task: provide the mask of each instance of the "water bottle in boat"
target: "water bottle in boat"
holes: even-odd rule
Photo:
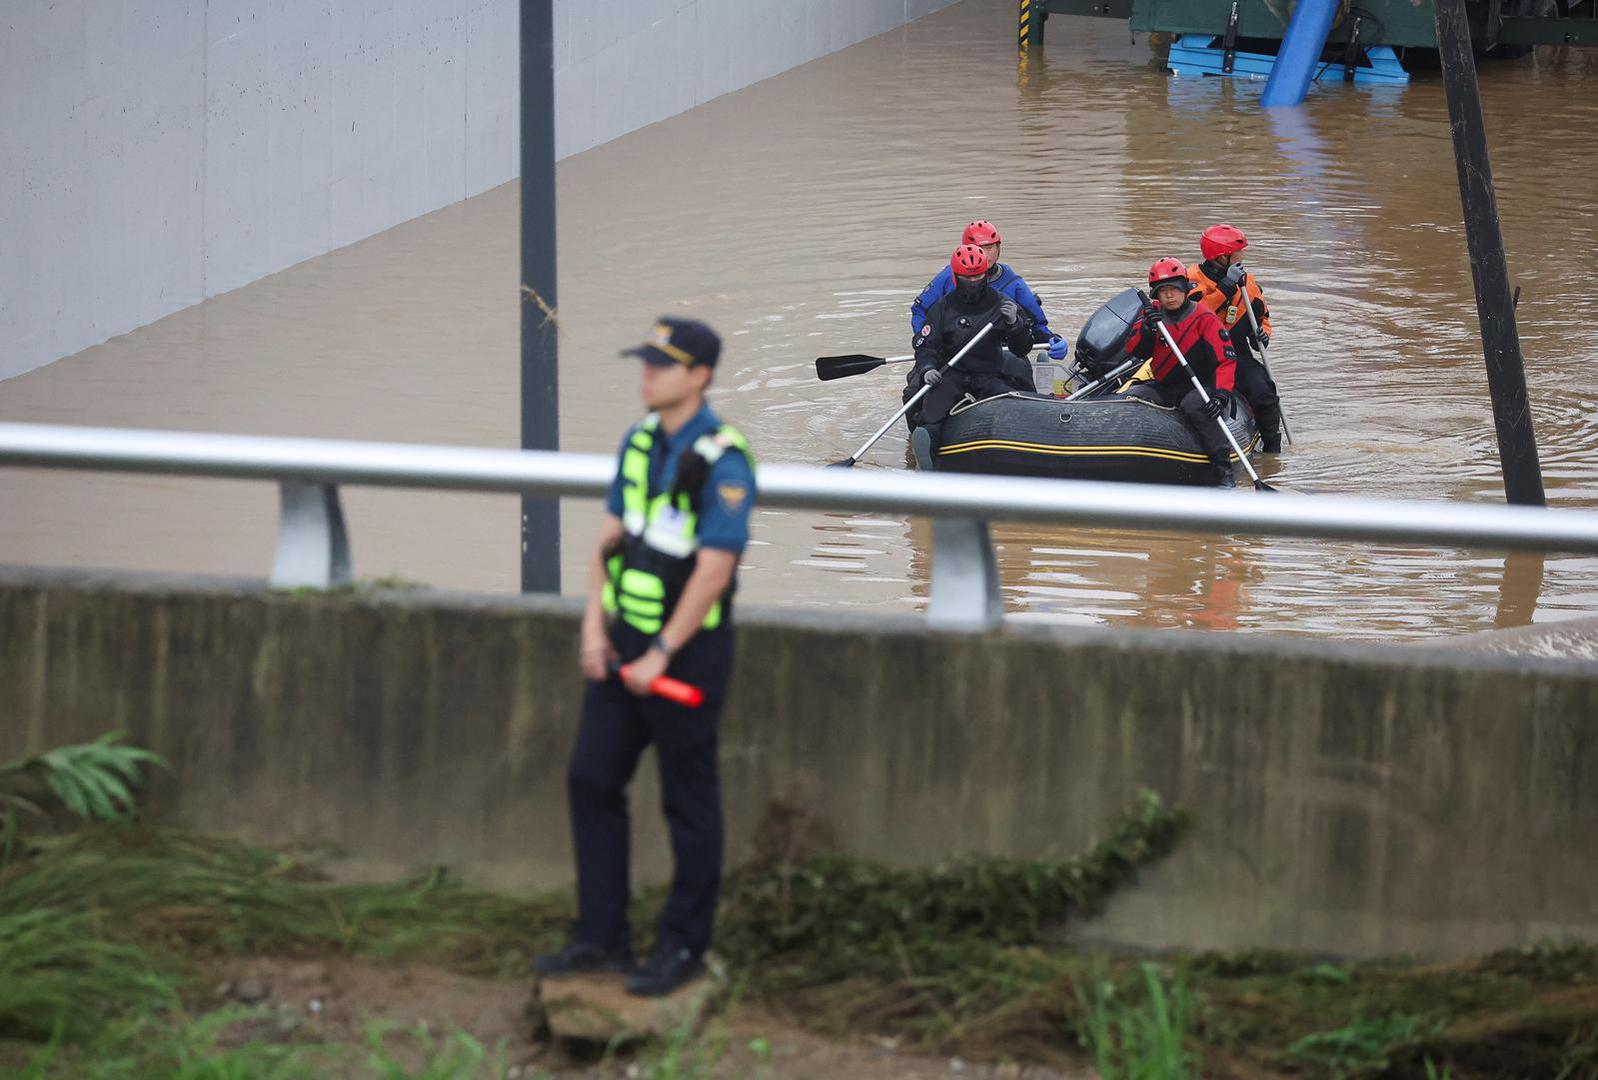
[[[1032,362],[1034,383],[1036,392],[1041,395],[1063,396],[1066,394],[1064,365],[1051,360],[1044,351]]]

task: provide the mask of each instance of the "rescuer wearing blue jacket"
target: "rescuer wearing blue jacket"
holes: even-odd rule
[[[985,219],[968,224],[962,235],[961,244],[973,244],[982,248],[991,265],[988,284],[1002,295],[1013,299],[1028,314],[1033,324],[1035,344],[1047,343],[1049,357],[1053,360],[1065,360],[1069,351],[1069,345],[1050,329],[1039,299],[1023,278],[1010,267],[998,261],[1002,242],[996,227]],[[946,264],[911,305],[912,338],[919,334],[926,324],[926,315],[936,301],[954,291],[955,283],[952,269]]]

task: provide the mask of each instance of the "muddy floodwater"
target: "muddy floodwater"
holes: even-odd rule
[[[846,455],[896,407],[902,373],[817,383],[812,364],[819,353],[906,351],[909,301],[945,259],[968,219],[991,218],[1005,234],[1004,257],[1039,290],[1052,323],[1071,338],[1100,301],[1140,279],[1155,256],[1195,257],[1199,230],[1218,219],[1241,225],[1253,240],[1249,261],[1274,307],[1273,364],[1296,443],[1262,471],[1291,491],[1482,502],[1502,499],[1442,86],[1434,69],[1403,88],[1319,87],[1301,110],[1260,111],[1260,84],[1163,75],[1146,42],[1115,21],[1052,18],[1043,55],[1017,71],[1011,5],[970,1],[560,163],[561,446],[609,453],[637,412],[635,364],[615,357],[662,312],[690,312],[719,326],[728,342],[712,399],[749,436],[762,462],[826,462]],[[0,419],[498,446],[518,444],[517,187],[509,185],[291,269],[0,385]],[[1299,540],[1189,537],[996,525],[1008,610],[1066,622],[1388,638],[1446,635],[1598,612],[1596,560]],[[1595,289],[1598,53],[1544,48],[1534,58],[1482,67],[1488,128],[1548,495],[1558,507],[1598,504]],[[264,575],[275,543],[276,492],[270,484],[0,471],[0,562]],[[912,612],[926,599],[929,526],[893,517],[759,512],[741,581],[748,602]],[[513,590],[518,579],[518,508],[514,499],[355,489],[345,493],[357,571],[479,590]],[[579,591],[598,504],[569,500],[564,509],[563,587]],[[904,433],[895,430],[862,467],[905,468]]]

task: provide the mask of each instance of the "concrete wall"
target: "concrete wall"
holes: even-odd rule
[[[914,864],[974,850],[1029,855],[1080,850],[1146,784],[1194,812],[1198,833],[1085,933],[1155,946],[1274,946],[1359,954],[1397,950],[1443,955],[1469,954],[1566,932],[1598,937],[1598,866],[1588,857],[1598,821],[1598,665],[1206,635],[1011,627],[983,638],[929,633],[918,621],[845,621],[748,613],[740,632],[741,664],[723,727],[722,759],[734,859],[771,797],[797,798],[823,815],[857,851]],[[0,581],[0,760],[123,727],[170,758],[176,771],[155,790],[155,810],[167,819],[276,842],[315,837],[345,846],[370,873],[442,861],[496,885],[553,887],[571,879],[562,774],[578,711],[572,603],[415,593],[304,597],[237,587],[7,571]],[[642,872],[659,876],[665,863],[649,764],[636,793]]]
[[[166,0],[18,0],[0,9],[0,379],[15,375],[281,269],[506,182],[517,175],[518,3],[514,0]],[[952,0],[556,0],[557,153],[572,154],[943,7]]]

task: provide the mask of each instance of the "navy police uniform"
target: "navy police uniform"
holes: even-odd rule
[[[636,696],[618,678],[586,683],[579,731],[568,773],[568,792],[577,865],[579,917],[575,938],[614,956],[630,955],[629,899],[630,823],[626,790],[645,747],[654,744],[675,871],[658,926],[656,956],[669,952],[697,959],[709,945],[722,872],[723,824],[717,764],[718,723],[734,658],[731,584],[696,633],[672,655],[666,674],[702,689],[704,702],[694,709],[656,696]],[[653,413],[632,428],[623,440],[607,506],[626,528],[619,546],[606,553],[608,578],[603,599],[609,638],[623,665],[638,659],[669,620],[702,547],[741,554],[748,541],[749,518],[757,491],[748,443],[706,405],[677,432],[666,434]],[[672,325],[693,325],[715,343],[709,363],[714,364],[720,341],[704,326],[662,319],[660,349],[672,350]]]

